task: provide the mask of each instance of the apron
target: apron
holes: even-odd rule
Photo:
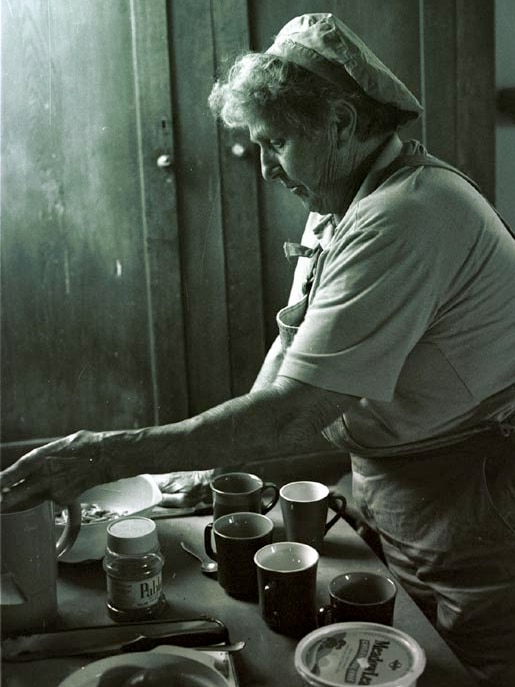
[[[436,627],[446,642],[483,687],[513,687],[515,680],[515,477],[514,446],[500,434],[484,432],[462,443],[414,455],[383,458],[362,458],[351,454],[352,470],[352,498],[368,526],[378,535],[387,566]]]

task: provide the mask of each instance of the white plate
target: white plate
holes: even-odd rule
[[[147,474],[142,474],[137,476],[123,479],[114,482],[98,485],[81,494],[78,500],[82,503],[96,503],[100,508],[130,515],[148,516],[153,508],[161,501],[162,495],[153,478]],[[59,558],[59,562],[70,563],[88,562],[94,560],[100,560],[104,557],[107,540],[107,526],[113,519],[87,523],[83,523],[76,540],[69,550]],[[57,524],[56,531],[58,537],[63,527]]]
[[[140,669],[159,669],[153,680],[151,672],[146,680],[138,682],[138,687],[186,687],[230,687],[231,683],[216,669],[214,659],[195,650],[168,646],[149,651],[121,654],[93,662],[74,672],[60,683],[59,687],[122,687]]]

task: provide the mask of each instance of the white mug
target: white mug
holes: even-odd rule
[[[341,494],[331,492],[327,486],[321,483],[312,481],[298,481],[286,484],[280,490],[280,504],[286,532],[286,539],[307,544],[322,552],[324,536],[345,512],[346,500]],[[335,515],[327,522],[327,515],[329,507],[335,511]]]

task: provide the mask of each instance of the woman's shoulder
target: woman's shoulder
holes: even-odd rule
[[[486,199],[468,182],[456,173],[447,169],[435,167],[406,167],[399,170],[375,191],[359,201],[353,219],[355,230],[362,231],[374,230],[402,236],[408,231],[410,236],[445,235],[451,238],[458,230],[463,240],[464,234],[476,234],[489,217],[496,222],[496,215]]]

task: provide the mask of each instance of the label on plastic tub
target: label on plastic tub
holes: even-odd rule
[[[425,666],[425,658],[423,650],[411,637],[393,628],[371,623],[339,623],[316,630],[302,640],[297,647],[295,658],[296,668],[310,685],[395,685],[401,687],[413,687]]]

